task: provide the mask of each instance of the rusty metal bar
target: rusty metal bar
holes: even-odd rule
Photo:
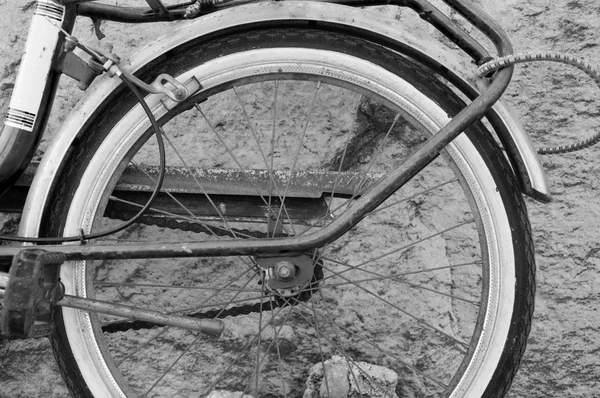
[[[135,320],[150,322],[159,325],[171,326],[189,330],[196,331],[212,336],[220,336],[224,329],[224,323],[220,320],[200,319],[178,315],[169,314],[137,307],[80,297],[66,295],[56,304],[61,306],[113,315]]]
[[[384,173],[370,173],[365,176],[361,172],[346,171],[342,172],[318,170],[297,171],[292,173],[282,172],[272,173],[266,170],[214,169],[167,167],[162,187],[164,191],[175,195],[179,201],[189,198],[199,206],[206,200],[204,193],[211,195],[221,196],[224,203],[240,202],[242,197],[255,197],[260,205],[260,196],[267,197],[285,196],[287,204],[293,207],[293,201],[300,203],[309,199],[318,199],[334,193],[336,197],[346,197],[359,196],[375,182],[383,177]],[[143,204],[153,190],[160,171],[158,166],[145,166],[142,171],[137,167],[127,167],[116,186],[113,196]],[[31,163],[15,184],[4,196],[0,197],[0,212],[20,213],[34,176],[37,171],[38,163]],[[204,208],[215,211],[211,206],[205,204]],[[164,202],[175,203],[167,198]],[[136,201],[131,199],[135,196],[140,198]],[[157,208],[166,209],[156,204]],[[161,200],[160,195],[157,200]]]
[[[280,196],[304,198],[319,198],[334,191],[336,195],[349,197],[360,194],[376,181],[383,177],[384,173],[369,173],[365,177],[364,173],[352,171],[303,170],[291,172],[262,169],[243,170],[239,169],[216,169],[172,167],[167,167],[165,173],[165,180],[162,186],[164,191],[172,192],[223,195],[230,195],[275,197]],[[116,191],[128,191],[137,192],[141,191],[152,192],[159,174],[159,166],[143,166],[143,171],[136,167],[127,167],[116,186]]]
[[[176,194],[177,204],[168,194],[160,193],[155,200],[152,207],[157,210],[148,215],[155,219],[163,218],[166,226],[168,219],[188,222],[219,221],[223,218],[229,222],[264,222],[272,213],[280,208],[282,202],[277,198],[272,198],[270,205],[263,199],[257,196],[229,196],[211,195],[209,200],[202,194]],[[329,206],[324,198],[303,198],[287,197],[285,201],[286,217],[298,225],[311,225],[326,218],[329,210]],[[144,192],[129,192],[123,191],[112,195],[118,200],[110,200],[103,216],[113,219],[128,220],[135,216],[147,201],[151,194]],[[189,213],[195,214],[190,218]]]
[[[102,313],[126,318],[154,323],[158,325],[172,326],[194,331],[198,331],[205,334],[218,337],[224,331],[224,323],[220,320],[200,319],[179,315],[168,314],[161,312],[138,307],[79,297],[66,295],[56,304],[61,306]],[[0,272],[0,298],[4,297],[5,289],[9,280],[9,273]]]

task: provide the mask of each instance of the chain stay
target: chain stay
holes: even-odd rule
[[[22,251],[14,258],[5,295],[1,326],[3,335],[24,338],[44,337],[52,333],[53,327],[52,320],[54,307],[64,296],[64,286],[60,283],[57,270],[50,267],[57,267],[65,261],[65,256],[60,253],[50,253],[40,249],[27,249]],[[323,275],[321,266],[317,263],[314,270],[313,282],[295,297],[277,297],[263,302],[232,307],[227,309],[216,309],[186,314],[186,317],[201,319],[221,319],[260,312],[266,309],[270,310],[296,305],[300,302],[308,300]],[[255,238],[266,238],[268,234],[259,231],[243,230],[228,230],[204,224],[145,215],[138,221],[144,224],[199,233],[203,232],[221,236]],[[163,327],[165,324],[140,320],[126,320],[107,324],[102,327],[103,332],[110,333]],[[125,219],[126,215],[112,213],[110,218]],[[280,233],[281,236],[289,236],[284,233]]]

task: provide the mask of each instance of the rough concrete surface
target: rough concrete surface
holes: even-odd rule
[[[568,398],[597,396],[600,388],[600,319],[599,315],[600,293],[600,179],[600,146],[571,154],[542,157],[554,200],[550,205],[527,200],[536,245],[537,285],[535,317],[526,354],[509,394],[510,397],[561,397]],[[565,144],[574,139],[586,137],[599,129],[598,89],[590,80],[577,70],[555,65],[518,65],[514,79],[505,97],[521,115],[523,123],[537,145]],[[509,34],[517,52],[536,51],[558,51],[584,58],[595,65],[600,65],[600,3],[596,0],[479,0],[480,5],[494,17]],[[0,341],[0,397],[64,397],[69,395],[60,376],[47,340],[41,339],[32,341]],[[33,7],[28,1],[0,0],[0,114],[5,115]],[[124,55],[156,37],[155,28],[148,26],[136,27],[133,31],[120,26],[106,28],[108,37],[101,42],[103,46],[113,48],[117,54]],[[79,91],[65,79],[59,92],[49,127],[49,138],[80,96]],[[97,44],[91,24],[84,20],[77,28],[77,34],[81,40]],[[3,215],[0,224],[9,223],[12,217]]]

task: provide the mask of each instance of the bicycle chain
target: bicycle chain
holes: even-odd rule
[[[265,309],[271,310],[285,307],[289,305],[295,305],[300,301],[306,301],[308,298],[301,300],[297,298],[289,298],[286,300],[279,298],[262,303],[248,304],[227,309],[221,310],[210,310],[188,314],[185,316],[201,319],[223,319],[229,317],[233,317],[241,315],[247,315],[260,312]],[[142,321],[123,321],[115,323],[104,325],[101,330],[105,333],[112,333],[132,330],[151,329],[164,326],[166,325]]]
[[[307,301],[323,276],[322,267],[317,263],[315,267],[315,274],[309,288],[301,292],[298,296],[285,298],[278,297],[265,302],[241,305],[226,309],[216,309],[188,314],[185,316],[201,319],[221,319],[260,312],[265,309],[271,310],[297,304],[302,301]],[[267,233],[245,229],[227,229],[215,227],[205,224],[186,221],[178,221],[174,219],[144,215],[137,222],[145,225],[162,227],[199,233],[211,233],[218,236],[223,236],[249,238],[267,238]],[[164,326],[160,324],[137,320],[135,321],[120,321],[102,326],[102,332],[107,333],[113,333],[131,330],[151,329]],[[106,215],[110,218],[127,221],[127,214],[112,212]],[[286,233],[278,233],[273,237],[288,237]]]
[[[138,221],[138,223],[150,226],[154,226],[197,233],[205,233],[217,236],[224,236],[236,238],[243,238],[247,239],[252,238],[267,238],[290,237],[284,233],[268,234],[264,232],[245,229],[218,227],[203,223],[190,221],[179,221],[175,219],[166,217],[161,217],[149,215],[143,215]],[[109,212],[106,216],[112,219],[127,221],[131,218],[127,213]]]

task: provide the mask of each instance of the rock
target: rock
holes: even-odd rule
[[[307,387],[302,398],[348,398],[361,397],[376,398],[380,397],[397,398],[395,391],[398,381],[398,377],[395,372],[384,367],[363,362],[354,362],[349,366],[348,361],[340,356],[334,356],[329,360],[325,361],[324,366],[321,362],[312,367],[306,383]]]
[[[348,377],[348,368],[346,364],[332,361],[325,362],[325,372],[327,379],[323,378],[321,384],[319,392],[321,397],[338,398],[344,398],[348,395],[350,388]]]

